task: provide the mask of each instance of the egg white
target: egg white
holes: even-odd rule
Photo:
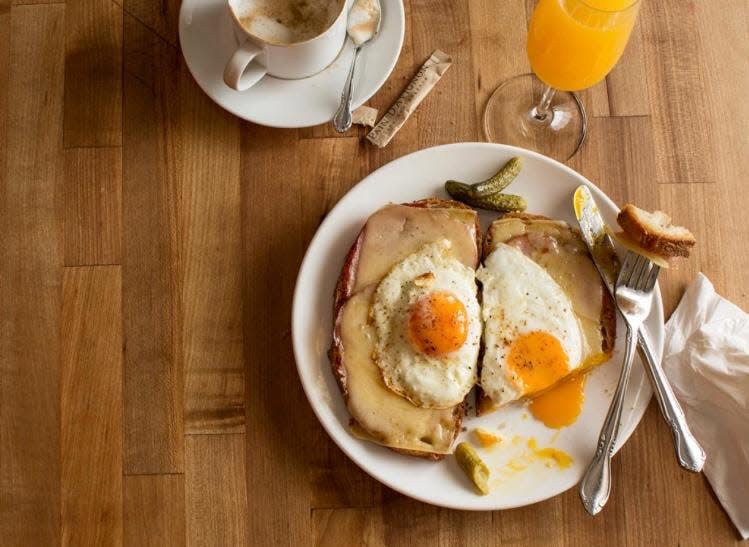
[[[500,406],[528,394],[522,380],[506,362],[514,340],[523,335],[537,331],[546,332],[559,340],[569,360],[570,372],[580,366],[585,344],[579,319],[575,315],[571,301],[562,289],[543,268],[516,248],[500,243],[484,261],[476,276],[482,285],[482,319],[484,323],[484,355],[482,361],[480,385],[496,406]]]
[[[480,313],[474,271],[451,255],[451,241],[444,239],[426,245],[397,264],[379,284],[375,292],[370,315],[375,327],[376,340],[374,357],[387,387],[421,408],[448,408],[459,404],[477,381],[477,365],[481,333]],[[415,302],[435,291],[447,291],[463,303],[468,317],[467,339],[460,348],[446,355],[430,356],[415,350],[409,338],[408,324],[411,307]],[[419,277],[429,273],[433,274],[433,279],[427,283]]]

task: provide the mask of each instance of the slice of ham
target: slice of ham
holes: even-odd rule
[[[551,236],[545,234],[534,232],[530,232],[523,235],[514,237],[507,242],[507,244],[516,248],[528,257],[532,258],[534,253],[559,253],[559,247],[557,239]]]

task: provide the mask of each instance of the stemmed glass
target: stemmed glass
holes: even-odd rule
[[[590,87],[604,79],[620,58],[627,44],[639,10],[639,0],[539,0],[532,16],[528,32],[527,52],[533,73],[514,77],[504,82],[494,91],[487,104],[484,115],[484,129],[487,138],[491,141],[515,145],[535,150],[561,161],[571,158],[583,144],[587,129],[586,113],[582,103],[574,92]],[[535,103],[531,100],[533,96],[539,96]]]

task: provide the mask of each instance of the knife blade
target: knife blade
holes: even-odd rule
[[[705,459],[704,451],[692,434],[686,422],[684,414],[660,365],[656,360],[644,331],[640,329],[638,345],[660,409],[664,419],[671,429],[677,458],[681,466],[690,471],[697,472],[702,469]],[[582,236],[588,248],[594,263],[600,274],[605,286],[614,299],[615,283],[620,269],[620,265],[613,242],[607,232],[605,223],[589,188],[582,184],[575,191],[573,200],[574,212],[580,226]]]
[[[574,210],[585,242],[604,283],[613,298],[616,278],[620,269],[620,263],[612,241],[606,230],[606,226],[595,201],[587,186],[581,185],[576,190],[574,196]]]

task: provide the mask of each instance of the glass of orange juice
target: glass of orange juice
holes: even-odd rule
[[[503,83],[494,91],[487,104],[484,116],[484,129],[488,140],[525,147],[562,161],[569,159],[576,153],[585,139],[587,127],[585,109],[575,92],[592,86],[605,78],[620,58],[627,44],[639,10],[639,0],[539,0],[531,18],[528,34],[527,53],[533,73],[517,76]]]

